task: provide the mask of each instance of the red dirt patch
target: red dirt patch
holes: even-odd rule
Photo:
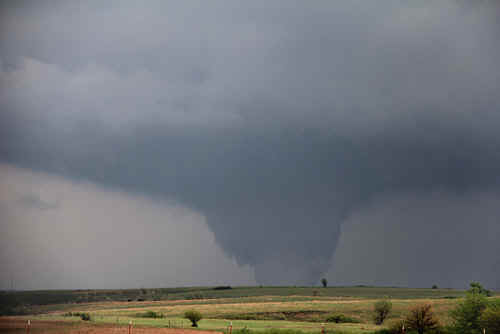
[[[81,322],[49,321],[36,320],[31,322],[30,334],[86,334],[116,334],[123,333],[128,334],[128,327],[124,326],[101,324],[96,324]],[[214,334],[215,332],[196,330],[182,329],[138,327],[132,329],[132,334]],[[0,317],[0,333],[19,334],[26,333],[26,320],[13,317]]]

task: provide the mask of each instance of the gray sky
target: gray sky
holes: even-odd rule
[[[2,2],[0,9],[0,189],[1,248],[2,288],[15,279],[18,288],[170,286],[198,284],[315,284],[325,275],[331,283],[463,287],[473,278],[492,288],[500,288],[500,250],[497,240],[500,235],[500,134],[499,5],[494,1],[345,1],[234,1],[68,2],[64,1]]]

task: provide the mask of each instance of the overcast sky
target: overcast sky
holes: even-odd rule
[[[389,0],[291,1],[212,1],[0,1],[0,228],[0,288],[110,288],[232,284],[317,284],[322,276],[332,284],[368,284],[425,287],[433,285],[463,288],[473,279],[500,290],[500,186],[500,6],[497,1],[395,1]]]

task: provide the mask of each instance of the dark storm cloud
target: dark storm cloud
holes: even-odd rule
[[[342,234],[334,258],[335,265],[327,276],[332,284],[352,284],[403,285],[429,287],[435,284],[442,287],[448,286],[465,287],[469,282],[478,280],[487,286],[498,287],[500,283],[500,258],[486,254],[498,254],[500,250],[498,240],[498,209],[499,197],[498,193],[484,192],[471,192],[459,194],[437,190],[433,192],[393,193],[383,196],[378,196],[373,202],[352,214],[342,227]],[[441,222],[453,222],[447,224]]]
[[[255,267],[257,280],[264,283],[312,283],[327,270],[339,239],[341,223],[380,196],[442,190],[449,194],[499,190],[500,140],[497,129],[500,119],[500,92],[498,4],[491,2],[466,3],[450,1],[434,2],[353,1],[308,3],[255,1],[246,3],[226,2],[151,3],[147,6],[119,3],[110,5],[54,3],[34,6],[29,3],[2,9],[0,98],[2,102],[0,152],[4,161],[137,192],[174,199],[204,214],[220,245],[240,262]],[[445,230],[454,228],[455,221],[424,210],[425,218]],[[425,280],[425,268],[416,268],[414,274]],[[461,259],[450,256],[449,261],[458,263]]]

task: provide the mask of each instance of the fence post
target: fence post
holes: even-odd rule
[[[131,334],[132,322],[130,319],[128,326],[128,334]]]
[[[325,334],[325,324],[323,323],[321,324],[322,328],[321,333],[324,334]]]
[[[26,329],[26,333],[29,334],[30,330],[31,324],[30,320],[27,321]]]

